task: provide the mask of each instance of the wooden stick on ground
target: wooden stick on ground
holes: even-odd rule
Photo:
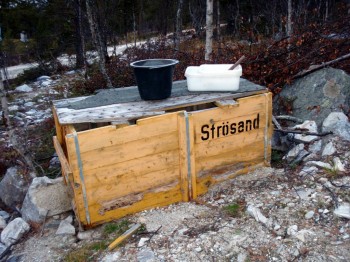
[[[113,249],[122,242],[133,234],[141,225],[142,224],[136,224],[128,230],[111,243],[108,247],[108,250],[111,251]]]

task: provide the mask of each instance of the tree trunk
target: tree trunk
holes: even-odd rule
[[[329,5],[328,0],[326,0],[325,3],[325,17],[324,21],[325,23],[328,19],[329,13]]]
[[[205,54],[205,60],[207,61],[212,59],[212,52],[213,32],[213,0],[207,0],[206,17],[206,35]]]
[[[220,21],[221,17],[220,10],[220,1],[218,0],[216,0],[217,6],[217,33],[218,49],[218,55],[221,55],[221,32]]]
[[[292,22],[292,0],[288,0],[288,11],[287,24],[287,28],[286,32],[287,36],[291,36],[293,31]]]
[[[181,33],[182,25],[181,17],[183,4],[183,0],[178,0],[178,3],[176,17],[176,27],[174,40],[175,50],[177,51],[179,50],[180,42]]]
[[[97,17],[96,18],[96,13],[97,12],[93,13],[93,8],[95,11],[97,6],[94,0],[86,0],[86,10],[91,32],[94,45],[98,53],[99,57],[99,64],[100,70],[106,82],[108,88],[112,88],[113,86],[109,77],[107,73],[105,65],[106,63],[106,56],[105,52],[106,50],[106,46],[104,46],[104,42],[102,38]]]
[[[75,16],[76,36],[76,44],[75,42],[76,48],[76,68],[84,68],[86,71],[86,65],[85,44],[85,40],[83,27],[82,14],[82,1],[80,0],[75,0],[74,3],[75,10],[76,16]]]
[[[240,35],[240,5],[239,0],[236,0],[236,6],[237,10],[235,18],[235,33],[238,38]]]

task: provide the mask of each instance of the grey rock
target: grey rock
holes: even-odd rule
[[[286,159],[289,163],[296,160],[300,154],[303,154],[304,150],[304,144],[299,144],[297,145],[290,150],[283,158],[284,159]]]
[[[309,149],[308,150],[313,153],[317,153],[321,151],[322,147],[322,142],[323,141],[320,140],[316,141],[312,143],[309,145]]]
[[[64,219],[64,220],[71,224],[73,223],[73,217],[74,216],[70,215],[68,216]]]
[[[0,217],[0,229],[4,229],[5,228],[7,224],[5,219],[1,216]]]
[[[202,251],[202,248],[199,246],[195,248],[195,251],[199,253],[200,252]]]
[[[30,116],[35,115],[39,112],[38,111],[34,109],[32,109],[26,112],[26,114]]]
[[[304,218],[305,216],[305,219],[311,219],[314,215],[315,214],[314,211],[309,211],[305,214]]]
[[[26,107],[32,107],[36,104],[33,102],[27,102],[23,105]]]
[[[346,172],[345,171],[345,167],[344,165],[339,158],[340,157],[335,157],[333,160],[334,167],[332,168],[336,171]]]
[[[144,249],[146,250],[141,250],[141,251],[137,253],[137,261],[140,262],[150,262],[155,260],[155,256],[154,252],[150,249]]]
[[[317,167],[313,166],[304,166],[300,172],[299,173],[300,176],[313,175],[315,175],[317,173],[318,169]]]
[[[72,224],[65,220],[62,220],[59,226],[59,227],[56,232],[56,235],[75,235],[75,228]]]
[[[247,261],[248,255],[247,257],[247,253],[243,252],[245,253],[242,253],[238,254],[237,258],[237,262],[243,262]]]
[[[7,222],[8,220],[10,217],[10,216],[6,211],[0,210],[0,216],[3,217]]]
[[[94,232],[93,230],[90,230],[86,231],[78,232],[77,237],[80,240],[92,240],[93,238]]]
[[[315,166],[320,168],[324,168],[327,169],[332,170],[333,167],[330,164],[319,161],[310,161],[306,163],[306,165],[311,166]]]
[[[11,105],[13,106],[9,106],[8,109],[10,112],[19,110],[19,106],[17,105]]]
[[[51,169],[55,168],[59,168],[60,166],[60,162],[58,157],[57,154],[54,154],[51,159],[50,161],[50,165],[49,168]]]
[[[269,223],[269,222],[268,218],[265,217],[258,208],[252,205],[249,205],[247,208],[247,210],[248,214],[255,218],[256,221],[261,223],[267,226]]]
[[[322,156],[328,156],[332,155],[336,152],[336,148],[334,146],[332,142],[328,142],[330,143],[327,143],[322,152]]]
[[[342,70],[331,68],[326,68],[317,71],[295,81],[292,85],[288,85],[283,88],[280,94],[274,97],[274,110],[277,111],[276,114],[286,114],[285,105],[287,103],[292,105],[293,116],[303,119],[311,119],[315,121],[318,127],[320,127],[324,119],[333,111],[341,111],[341,107],[345,105],[345,112],[349,111],[350,99],[350,76]],[[312,108],[311,110],[307,108]]]
[[[343,203],[343,204],[337,207],[334,211],[334,213],[336,216],[345,218],[350,219],[350,204],[348,203]]]
[[[299,125],[294,126],[293,129],[296,130],[307,130],[308,132],[312,132],[316,133],[318,132],[317,127],[317,125],[315,121],[311,121],[307,120],[305,122]],[[318,136],[306,135],[301,134],[297,134],[294,136],[294,140],[299,143],[309,143],[318,139]]]
[[[41,81],[50,80],[52,79],[48,76],[44,75],[39,77],[35,80],[37,81]]]
[[[30,230],[30,226],[21,218],[16,218],[7,225],[5,229],[1,232],[1,242],[5,244],[6,246],[10,246],[14,244],[20,240],[24,234],[25,234]]]
[[[47,177],[38,177],[33,179],[23,203],[21,211],[23,219],[27,221],[31,221],[35,222],[40,223],[44,221],[45,216],[49,217],[66,212],[71,210],[71,200],[69,192],[68,187],[64,185],[62,177],[55,179],[51,179]]]
[[[303,242],[305,242],[306,238],[306,235],[314,234],[313,232],[309,230],[304,229],[302,230],[301,230],[297,232],[293,236]]]
[[[4,244],[0,243],[0,257],[6,252],[7,248]]]
[[[15,88],[15,91],[20,92],[32,92],[33,90],[31,87],[25,84],[22,85]]]
[[[137,246],[139,247],[143,247],[145,244],[146,246],[146,244],[149,239],[150,238],[140,238],[140,239]]]
[[[331,112],[323,122],[322,127],[322,131],[325,132],[331,132],[345,140],[350,141],[350,124],[347,117],[344,113],[340,112]]]
[[[287,228],[287,233],[290,237],[291,236],[295,235],[298,231],[298,227],[297,225],[293,225]]]
[[[69,235],[66,234],[62,235],[56,235],[55,239],[59,248],[71,248],[73,244],[77,242],[77,238],[73,235]]]
[[[286,135],[280,132],[273,132],[272,138],[271,141],[271,145],[272,149],[282,151],[287,151],[290,147],[291,142],[289,138],[288,140],[288,134]]]
[[[29,186],[28,179],[29,176],[27,177],[19,172],[19,171],[17,167],[12,167],[8,169],[3,179],[1,180],[0,185],[0,198],[7,206],[12,207],[22,204],[23,200],[24,199]]]
[[[101,262],[112,262],[119,261],[121,256],[121,254],[118,250],[117,252],[114,252],[110,254],[108,254],[102,258]]]

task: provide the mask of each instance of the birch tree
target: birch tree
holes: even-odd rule
[[[212,52],[213,34],[213,0],[207,0],[206,13],[206,35],[205,54],[205,59],[206,61],[211,60],[212,56]]]
[[[106,60],[106,56],[108,56],[108,54],[106,54],[106,46],[104,46],[103,40],[102,38],[96,13],[97,5],[95,1],[96,0],[86,0],[86,10],[91,33],[93,42],[99,56],[99,64],[100,70],[106,82],[108,88],[112,88],[113,86],[111,81],[107,73],[106,66],[105,68]]]
[[[75,29],[76,35],[76,44],[75,42],[76,48],[76,68],[84,68],[86,71],[86,65],[85,44],[85,40],[83,23],[82,6],[82,0],[74,0],[75,18],[75,23],[76,31]]]
[[[292,0],[288,0],[288,7],[287,24],[287,28],[286,32],[287,36],[291,36],[293,32],[292,21],[292,10],[293,12],[292,5]]]
[[[180,41],[182,25],[181,17],[183,5],[183,0],[178,0],[178,3],[176,17],[176,29],[174,37],[174,43],[176,52],[177,51],[179,50]]]

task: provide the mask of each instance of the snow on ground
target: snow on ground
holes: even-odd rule
[[[20,64],[15,66],[11,66],[7,68],[7,75],[8,79],[13,79],[23,72],[28,69],[37,67],[40,64],[36,63],[28,63],[26,64]],[[134,43],[128,43],[130,44],[126,44],[114,46],[109,46],[107,49],[108,53],[110,56],[114,54],[119,55],[123,53],[128,47],[130,47],[134,46]],[[75,55],[70,56],[66,54],[62,54],[58,59],[61,64],[68,66],[74,66],[75,60]],[[91,63],[95,61],[98,57],[97,52],[93,51],[94,52],[87,52],[88,62]],[[145,41],[138,41],[135,46],[139,46],[147,42]],[[2,79],[5,79],[5,77],[2,72]]]

